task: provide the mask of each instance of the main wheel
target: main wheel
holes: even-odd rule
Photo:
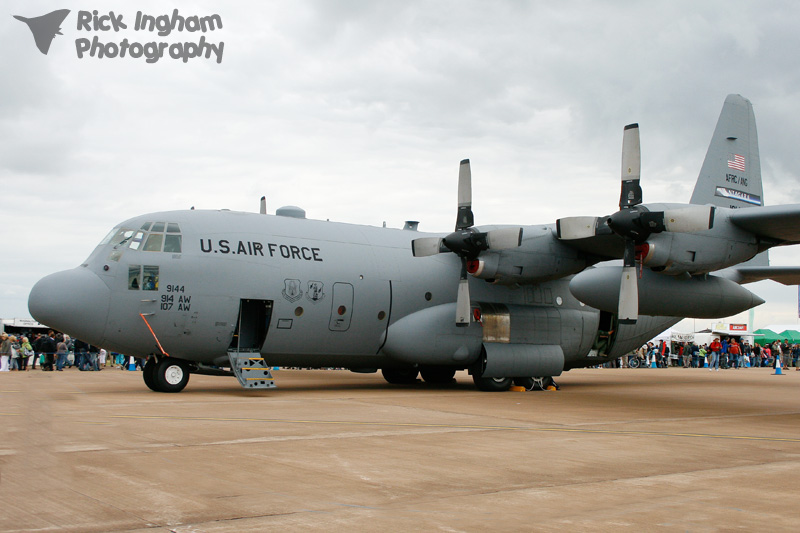
[[[554,381],[552,377],[532,377],[534,391],[535,390],[546,390],[550,386],[554,384]]]
[[[159,392],[179,392],[184,389],[189,379],[189,368],[185,361],[169,357],[163,357],[156,363],[154,373],[154,382]]]
[[[438,366],[424,366],[420,368],[420,373],[423,379],[426,383],[437,384],[447,384],[453,381],[456,371],[454,368]]]
[[[157,387],[155,377],[155,370],[156,364],[155,357],[151,355],[148,359],[143,368],[143,379],[148,388],[159,393],[160,391]]]
[[[407,368],[386,368],[382,369],[382,375],[387,382],[393,384],[411,384],[415,383],[419,370],[413,367]]]
[[[640,367],[641,363],[640,359],[636,357],[631,357],[633,358],[630,358],[628,363],[630,368],[638,368]]]
[[[534,378],[530,377],[517,377],[513,379],[514,385],[523,387],[528,390],[532,389],[534,385]]]
[[[512,378],[489,378],[481,377],[476,374],[473,374],[473,381],[477,388],[482,391],[493,392],[500,392],[509,390],[512,383]]]

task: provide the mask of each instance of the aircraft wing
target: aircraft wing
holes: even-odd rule
[[[603,222],[604,219],[598,218],[598,227],[594,235],[572,239],[561,239],[557,229],[554,229],[553,233],[558,239],[560,243],[601,260],[622,259],[624,252],[624,240],[618,235],[612,232]]]
[[[768,266],[739,266],[737,267],[731,267],[722,271],[714,273],[732,280],[740,284],[750,283],[768,279],[787,285],[796,285],[800,284],[800,267]]]
[[[730,222],[764,239],[774,240],[779,244],[795,244],[800,243],[800,204],[791,204],[760,207],[756,208],[735,210],[730,216]]]

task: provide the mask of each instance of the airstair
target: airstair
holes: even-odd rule
[[[270,367],[263,358],[258,350],[229,350],[228,355],[233,373],[244,388],[263,389],[275,388],[274,379],[270,371]]]

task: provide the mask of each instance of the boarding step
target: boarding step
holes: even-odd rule
[[[245,388],[267,389],[276,387],[273,376],[271,375],[270,368],[257,350],[249,351],[237,350],[228,352],[228,356],[231,364],[231,368],[241,385]]]

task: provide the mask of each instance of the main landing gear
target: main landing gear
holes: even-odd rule
[[[179,392],[183,390],[188,382],[190,373],[189,364],[183,360],[171,357],[161,357],[151,356],[147,361],[143,369],[143,378],[146,385],[152,390],[158,392]]]
[[[517,386],[521,386],[528,390],[547,390],[548,387],[553,386],[557,387],[552,377],[528,377],[506,378],[497,378],[481,377],[474,374],[473,379],[475,385],[480,391],[495,392],[508,391],[512,383]]]

